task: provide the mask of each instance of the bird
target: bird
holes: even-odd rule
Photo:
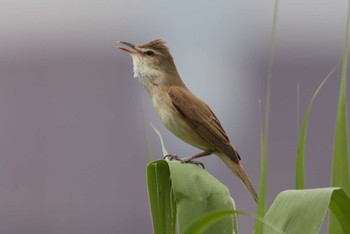
[[[258,201],[258,195],[245,172],[240,160],[242,159],[216,116],[207,104],[188,89],[182,80],[178,72],[171,53],[164,40],[160,39],[156,39],[144,44],[136,45],[123,41],[117,41],[117,48],[127,52],[131,55],[133,62],[133,69],[134,77],[138,79],[143,85],[150,97],[154,108],[163,125],[176,136],[191,145],[202,150],[199,154],[182,159],[176,157],[171,157],[179,160],[182,162],[193,162],[194,159],[214,154],[218,156],[243,183],[256,202]]]

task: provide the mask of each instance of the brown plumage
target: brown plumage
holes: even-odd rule
[[[177,87],[171,87],[168,92],[173,104],[178,112],[191,127],[195,131],[207,141],[211,144],[213,153],[221,153],[220,158],[222,157],[222,153],[230,158],[231,161],[225,162],[236,175],[242,179],[242,181],[256,201],[258,200],[258,195],[244,171],[240,163],[240,156],[231,143],[229,138],[215,115],[208,106],[203,101],[199,99],[186,89],[182,89]],[[190,102],[187,100],[193,100]]]

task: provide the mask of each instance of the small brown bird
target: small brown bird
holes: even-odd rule
[[[212,154],[216,154],[242,181],[255,200],[258,201],[258,196],[240,163],[240,156],[233,145],[217,118],[206,103],[197,97],[185,86],[178,73],[172,57],[167,46],[163,40],[158,39],[142,45],[134,45],[130,43],[119,41],[120,46],[117,47],[127,52],[132,56],[133,62],[134,77],[137,77],[143,84],[145,88],[152,100],[153,106],[161,121],[171,132],[184,141],[204,151],[202,153],[180,160],[183,162],[189,162],[194,159]]]

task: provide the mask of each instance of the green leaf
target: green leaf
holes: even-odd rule
[[[234,209],[234,203],[227,188],[200,166],[189,164],[185,164],[175,161],[169,161],[161,160],[150,163],[147,168],[147,177],[149,197],[152,215],[154,234],[173,234],[176,230],[176,219],[178,224],[179,233],[184,233],[185,229],[195,220],[202,216],[214,211],[223,210],[230,210]],[[207,229],[203,233],[207,234],[228,233],[237,233],[237,229],[235,216],[222,218]]]
[[[185,164],[173,161],[168,161],[171,174],[171,178],[177,209],[177,214],[179,230],[180,233],[184,233],[185,229],[194,221],[200,217],[213,211],[234,209],[234,203],[226,186],[221,183],[200,166],[191,164]],[[234,216],[222,218],[203,232],[201,232],[207,234],[228,233],[237,233],[236,226],[236,220]]]
[[[306,110],[301,130],[299,137],[297,150],[296,171],[296,189],[304,189],[305,185],[304,170],[305,146],[307,133],[307,128],[309,120],[310,110],[311,112],[312,105],[316,97],[324,85],[334,73],[340,65],[342,63],[340,62],[339,61],[327,75],[318,87],[312,97],[310,101]]]
[[[350,195],[350,182],[349,167],[348,144],[348,130],[347,117],[346,94],[346,81],[347,71],[349,40],[350,14],[350,2],[348,2],[348,9],[346,29],[345,44],[343,54],[342,72],[339,96],[338,107],[336,122],[334,143],[332,173],[331,186],[338,187],[342,187]],[[341,229],[340,225],[334,216],[333,211],[329,216],[329,233],[341,233]]]
[[[342,71],[340,89],[338,107],[336,123],[334,143],[333,161],[332,176],[332,186],[336,186],[343,187],[346,192],[350,195],[350,179],[349,168],[348,145],[348,129],[347,118],[346,95],[346,77],[347,73],[348,51],[348,39],[350,19],[350,3],[349,3],[347,24],[346,39],[342,63]]]
[[[149,163],[147,167],[147,179],[149,199],[150,205],[153,224],[153,234],[176,234],[176,207],[173,200],[170,179],[170,173],[168,165],[163,159],[162,160]]]
[[[344,230],[344,233],[350,233],[350,222],[348,222],[350,215],[350,199],[346,194],[342,188],[321,188],[319,189],[297,190],[291,190],[285,191],[279,194],[266,214],[264,219],[286,233],[311,234],[318,233],[329,207],[340,222]],[[264,233],[272,234],[277,232],[266,225],[264,227]]]
[[[268,75],[267,79],[266,92],[265,123],[262,141],[262,146],[261,153],[262,151],[261,166],[260,180],[259,189],[259,196],[257,208],[256,213],[258,217],[263,217],[265,213],[266,205],[266,174],[267,170],[268,148],[268,141],[269,133],[268,135],[269,125],[270,104],[271,86],[272,73],[274,54],[275,54],[276,34],[279,4],[279,0],[275,0],[273,20],[272,23],[272,28],[270,50],[269,56],[268,71]],[[260,234],[262,231],[262,223],[256,219],[255,228],[255,233]]]
[[[191,225],[186,229],[185,234],[199,234],[203,233],[204,230],[211,225],[224,217],[235,215],[249,216],[255,218],[255,216],[249,213],[243,211],[235,210],[220,210],[222,211],[217,211],[204,215],[195,221],[191,223]],[[284,234],[285,233],[279,230],[271,224],[262,219],[258,218],[257,219],[260,221],[264,224],[268,226],[272,229],[278,233]]]
[[[335,217],[342,228],[344,234],[345,233],[350,233],[350,224],[349,220],[350,214],[350,201],[349,196],[345,193],[343,189],[342,189],[335,191],[332,195],[332,200],[330,204],[330,208]]]

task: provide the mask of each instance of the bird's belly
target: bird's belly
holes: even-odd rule
[[[177,117],[168,119],[168,120],[164,125],[175,135],[187,143],[191,145],[200,149],[206,150],[210,148],[207,142],[190,127],[180,116]]]
[[[191,145],[200,149],[207,150],[211,148],[207,141],[202,137],[194,130],[190,127],[180,115],[174,108],[172,104],[169,103],[168,105],[165,103],[162,104],[158,102],[159,103],[154,103],[155,110],[164,126],[180,139]]]

